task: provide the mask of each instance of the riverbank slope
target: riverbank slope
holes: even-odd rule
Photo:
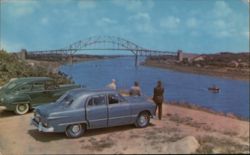
[[[250,67],[249,69],[250,57],[249,52],[245,52],[247,53],[225,53],[211,54],[201,55],[197,56],[192,59],[184,58],[181,61],[176,59],[176,57],[166,56],[159,56],[161,57],[156,56],[148,57],[143,64],[143,65],[151,67],[157,67],[181,72],[185,72],[189,73],[206,75],[238,80],[249,81],[250,79]]]
[[[71,82],[66,76],[58,74],[57,72],[52,72],[48,67],[50,64],[52,69],[53,68],[60,66],[56,63],[53,63],[53,64],[45,62],[31,62],[23,60],[19,58],[14,54],[12,53],[8,53],[4,50],[0,50],[0,86],[4,84],[13,78],[24,77],[31,77],[29,76],[35,77],[42,76],[51,77],[55,79],[58,83],[58,84],[71,83]]]
[[[26,58],[28,59],[23,59],[18,56],[18,54],[14,53],[8,53],[7,51],[1,50],[0,51],[0,86],[3,85],[11,79],[14,78],[23,77],[27,77],[42,76],[51,77],[56,80],[59,84],[71,83],[74,81],[71,81],[69,77],[65,74],[60,72],[59,69],[60,66],[70,62],[66,60],[65,61],[59,60],[60,56],[48,55],[33,55]],[[117,57],[118,56],[99,56],[81,55],[77,55],[73,57],[73,62],[90,61],[94,60],[98,60]]]
[[[173,105],[164,104],[163,109],[163,120],[152,119],[150,125],[146,128],[139,129],[131,125],[116,127],[101,129],[90,130],[86,132],[84,136],[76,139],[69,139],[62,133],[39,133],[34,127],[30,126],[30,120],[33,114],[31,113],[20,116],[15,115],[11,112],[5,111],[4,108],[0,107],[0,140],[0,149],[3,154],[82,154],[102,154],[106,153],[111,154],[126,154],[133,153],[137,154],[152,153],[229,153],[249,153],[249,122],[223,116],[213,114],[206,112]]]

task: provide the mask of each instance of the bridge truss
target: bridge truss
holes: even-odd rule
[[[34,55],[38,55],[51,54],[58,55],[67,56],[71,57],[79,51],[105,50],[124,51],[128,51],[132,52],[135,56],[135,64],[137,67],[138,57],[139,56],[144,56],[169,55],[176,56],[177,54],[176,52],[164,51],[154,50],[141,47],[134,43],[125,39],[119,37],[111,36],[93,36],[95,37],[90,37],[84,40],[81,40],[69,45],[70,46],[61,49],[51,50],[33,51],[29,51],[28,54]]]

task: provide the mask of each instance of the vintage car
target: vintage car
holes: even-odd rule
[[[124,97],[120,95],[117,91],[111,90],[90,90],[79,88],[67,92],[54,103],[39,106],[35,108],[34,112],[34,116],[31,121],[31,124],[35,126],[39,131],[44,132],[65,132],[66,135],[73,138],[78,137],[84,134],[87,129],[102,128],[124,125],[129,124],[135,124],[136,127],[142,128],[147,126],[150,121],[150,117],[153,117],[155,114],[156,105],[149,101],[143,97]]]
[[[28,77],[26,78],[18,78],[12,79],[7,83],[3,86],[1,87],[0,92],[0,106],[5,106],[7,110],[15,111],[15,113],[20,115],[23,114],[27,113],[28,111],[34,107],[44,103],[54,102],[55,101],[64,94],[68,90],[80,87],[79,85],[72,84],[58,85],[54,79],[47,77]]]

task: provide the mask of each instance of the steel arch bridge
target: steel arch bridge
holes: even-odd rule
[[[149,49],[141,47],[138,45],[128,40],[119,37],[111,36],[93,36],[95,37],[90,37],[84,40],[81,40],[71,44],[67,47],[60,49],[51,50],[33,51],[29,51],[28,54],[40,55],[49,54],[54,54],[67,56],[71,56],[75,54],[79,51],[104,50],[127,51],[128,51],[132,52],[135,56],[135,65],[137,65],[138,57],[139,56],[163,55],[169,55],[176,56],[177,52],[164,51]]]

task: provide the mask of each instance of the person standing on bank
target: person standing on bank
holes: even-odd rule
[[[154,101],[157,107],[156,106],[156,111],[158,108],[158,117],[160,121],[162,117],[162,104],[164,100],[164,89],[162,85],[162,82],[161,81],[157,81],[157,85],[154,89],[153,101]]]
[[[116,90],[116,80],[114,79],[112,79],[112,82],[105,87],[115,90]]]
[[[138,82],[136,80],[134,83],[134,86],[131,87],[130,92],[129,91],[130,96],[141,96],[141,89]]]

